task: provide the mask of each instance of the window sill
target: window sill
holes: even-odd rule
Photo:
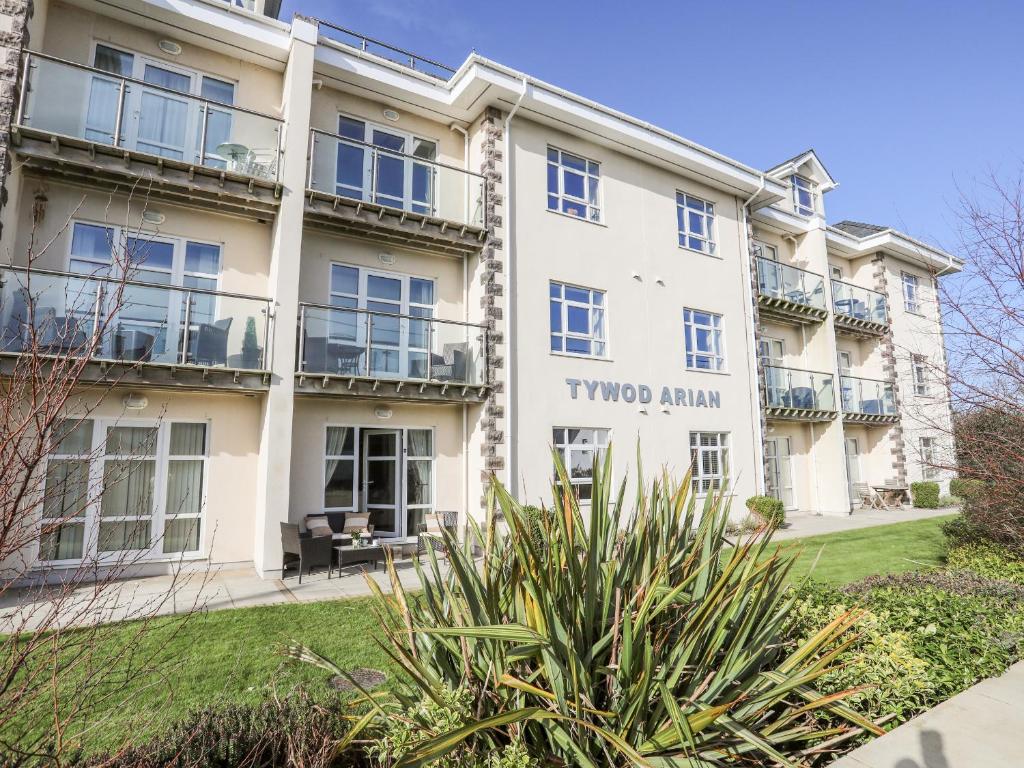
[[[725,261],[724,257],[716,253],[711,253],[686,246],[676,244],[679,250],[685,251],[712,258],[722,261]]]
[[[906,314],[912,315],[916,317],[919,317],[923,319],[927,319],[927,316],[923,312],[919,311],[912,310],[905,307],[904,310]]]
[[[579,354],[555,351],[551,351],[548,353],[552,356],[575,359],[591,360],[605,362],[614,362],[614,359],[606,356]]]
[[[723,376],[730,375],[730,371],[726,369],[718,370],[684,367],[685,371],[689,373],[704,373],[719,376]]]
[[[590,219],[576,216],[556,210],[548,208],[544,209],[549,213],[565,218],[576,221],[590,224],[604,228],[608,226],[602,221],[594,221]]]

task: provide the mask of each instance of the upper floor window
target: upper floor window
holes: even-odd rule
[[[729,471],[729,434],[724,432],[691,432],[689,436],[691,456],[691,479],[693,491],[698,494],[721,490],[727,482]]]
[[[817,194],[813,182],[806,178],[798,175],[793,175],[791,178],[793,193],[794,210],[801,216],[812,216],[816,214],[817,210]]]
[[[715,254],[714,225],[714,204],[681,192],[677,192],[677,217],[679,245],[694,250],[710,254]]]
[[[595,222],[601,222],[600,164],[596,162],[550,147],[547,149],[548,209]]]
[[[752,243],[753,252],[755,257],[768,259],[772,261],[778,261],[778,250],[775,246],[759,241],[754,240]]]
[[[603,291],[572,286],[551,281],[549,291],[550,315],[550,347],[553,352],[602,357],[606,355],[605,314],[605,295]]]
[[[914,391],[915,395],[921,396],[925,396],[929,394],[928,371],[928,366],[927,359],[923,356],[915,354],[912,358],[912,375]]]
[[[917,276],[904,272],[901,276],[905,311],[919,314],[921,309],[921,302],[919,280]]]
[[[684,322],[686,357],[686,368],[691,369],[721,371],[724,367],[725,361],[722,334],[722,315],[698,310],[684,309]]]
[[[763,365],[768,366],[778,367],[782,366],[785,354],[785,347],[784,340],[770,337],[761,337],[758,342],[758,355]]]
[[[922,478],[925,480],[931,480],[939,476],[939,468],[937,465],[937,443],[935,437],[920,437],[920,460],[922,467]]]
[[[844,276],[842,267],[835,265],[829,264],[829,269],[831,278],[835,280],[842,280]]]
[[[581,503],[589,503],[592,497],[593,463],[600,460],[608,444],[609,430],[598,428],[578,428],[556,427],[553,430],[553,446],[560,455],[573,490]],[[556,475],[556,483],[560,482]]]

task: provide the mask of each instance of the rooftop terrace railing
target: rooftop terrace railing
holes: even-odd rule
[[[324,20],[317,19],[320,34],[335,42],[366,52],[429,76],[446,81],[458,70],[441,63],[348,29]]]
[[[94,360],[266,371],[271,299],[226,292],[137,281],[124,281],[96,274],[81,274],[15,267],[0,268],[0,353],[17,354],[33,351],[46,355],[71,356],[89,355]]]
[[[278,182],[281,151],[281,119],[162,85],[124,76],[33,51],[25,57],[24,87],[15,124],[52,134],[107,145],[174,161],[221,170],[266,181]]]

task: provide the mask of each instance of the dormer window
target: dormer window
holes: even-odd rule
[[[807,178],[795,174],[791,178],[793,193],[794,211],[801,216],[809,217],[813,216],[817,213],[816,206],[817,195],[814,183]]]

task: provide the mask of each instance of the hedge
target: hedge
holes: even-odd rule
[[[937,482],[925,481],[911,483],[911,493],[913,506],[917,508],[935,509],[939,507],[939,499],[940,487]]]
[[[777,528],[784,524],[786,519],[784,506],[782,501],[768,496],[752,496],[746,500],[746,506],[751,513],[758,517],[766,524],[773,528]]]

